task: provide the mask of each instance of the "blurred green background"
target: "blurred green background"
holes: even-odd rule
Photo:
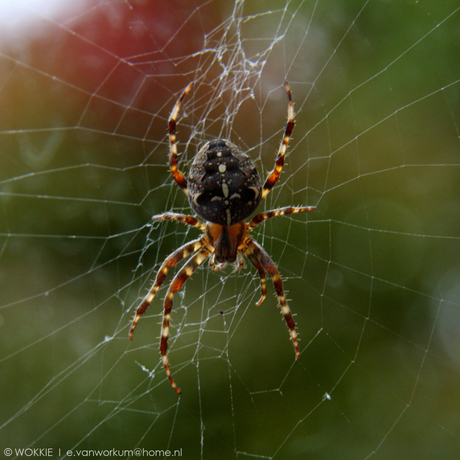
[[[54,447],[54,457],[63,457],[68,449],[182,449],[183,458],[431,459],[460,457],[460,286],[460,35],[458,2],[412,1],[227,1],[175,2],[18,2],[0,7],[0,345],[1,392],[0,425],[1,453],[5,448]],[[255,270],[212,272],[205,263],[176,297],[169,356],[175,379],[183,393],[179,398],[171,388],[160,363],[158,340],[164,288],[141,320],[132,343],[128,338],[131,317],[164,258],[174,249],[197,236],[197,231],[169,223],[150,225],[151,215],[173,210],[191,214],[186,199],[168,173],[167,118],[183,87],[197,80],[184,105],[178,130],[184,171],[201,143],[217,136],[230,138],[251,155],[264,179],[272,167],[286,118],[285,78],[291,83],[296,112],[296,125],[283,175],[260,209],[303,204],[318,206],[307,215],[274,219],[257,229],[254,236],[278,264],[300,335],[301,359],[297,362],[270,283],[268,299],[258,308],[259,282]]]

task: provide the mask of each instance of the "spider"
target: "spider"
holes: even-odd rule
[[[173,108],[169,120],[169,155],[170,171],[174,180],[187,196],[192,209],[205,223],[193,216],[170,212],[152,216],[154,221],[176,221],[201,230],[204,234],[199,238],[186,243],[169,255],[161,265],[153,285],[137,309],[132,324],[129,335],[132,341],[134,330],[141,316],[151,303],[170,269],[183,259],[191,256],[174,277],[166,293],[161,331],[160,350],[164,367],[168,378],[175,391],[181,394],[171,374],[167,353],[170,321],[174,295],[199,266],[210,256],[209,266],[214,270],[220,270],[229,262],[239,269],[243,268],[243,254],[254,266],[258,272],[261,284],[261,296],[256,305],[261,305],[266,297],[266,272],[270,275],[295,349],[296,359],[300,356],[295,325],[284,293],[282,280],[274,262],[261,245],[249,236],[250,231],[269,218],[314,210],[315,206],[295,207],[285,207],[263,212],[255,216],[246,224],[245,219],[253,213],[278,180],[284,164],[284,158],[294,125],[294,112],[291,91],[286,81],[285,86],[288,98],[288,119],[273,169],[262,186],[257,170],[248,155],[227,139],[217,139],[209,141],[199,150],[192,163],[187,180],[178,168],[178,155],[176,141],[176,124],[182,102],[193,86],[193,82],[185,89]]]

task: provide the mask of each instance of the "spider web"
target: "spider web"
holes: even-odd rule
[[[51,456],[161,456],[178,449],[184,458],[345,459],[410,459],[457,458],[460,454],[460,339],[459,127],[460,123],[460,7],[456,1],[182,1],[19,2],[0,6],[0,227],[1,453],[10,458],[37,455],[32,448],[52,448]],[[151,216],[167,211],[191,213],[184,194],[174,185],[167,166],[167,119],[176,99],[188,83],[196,81],[182,108],[178,128],[181,168],[185,171],[201,143],[218,136],[231,139],[252,156],[263,179],[271,171],[286,119],[285,78],[290,82],[296,111],[296,125],[281,178],[259,209],[301,204],[318,206],[312,213],[269,220],[253,234],[275,260],[282,275],[301,340],[301,358],[297,362],[274,295],[258,307],[259,279],[255,269],[213,271],[205,263],[175,296],[169,354],[172,372],[183,394],[175,395],[163,370],[158,349],[162,303],[172,273],[139,323],[132,343],[128,338],[130,320],[162,261],[172,250],[198,236],[198,231],[173,223],[151,223]]]

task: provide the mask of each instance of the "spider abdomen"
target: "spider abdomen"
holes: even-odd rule
[[[190,169],[187,185],[190,205],[195,213],[207,221],[228,227],[244,220],[255,211],[262,198],[262,187],[258,173],[252,160],[234,144],[225,139],[217,139],[206,143],[196,155]]]

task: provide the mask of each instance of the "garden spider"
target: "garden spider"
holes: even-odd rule
[[[160,350],[164,367],[171,384],[177,393],[181,393],[172,377],[167,356],[167,345],[173,296],[200,265],[210,256],[210,267],[217,271],[232,262],[239,270],[243,267],[243,253],[256,268],[260,276],[262,296],[256,304],[260,306],[266,297],[266,284],[265,271],[271,276],[278,299],[295,348],[296,359],[300,358],[295,325],[284,292],[281,278],[274,262],[262,247],[248,235],[256,226],[270,218],[313,210],[314,206],[278,208],[258,214],[246,224],[245,219],[255,211],[261,201],[265,198],[277,181],[283,168],[284,158],[294,125],[294,111],[290,88],[286,81],[285,86],[288,98],[288,120],[275,162],[275,166],[262,186],[257,170],[247,154],[241,151],[237,146],[225,139],[217,139],[207,142],[196,155],[190,168],[188,181],[177,167],[178,157],[176,142],[176,123],[182,101],[192,88],[193,82],[185,89],[173,108],[169,120],[169,158],[172,177],[187,196],[191,207],[195,213],[207,222],[202,222],[193,216],[169,212],[159,215],[153,216],[152,220],[173,220],[201,230],[204,234],[199,238],[183,245],[167,257],[158,271],[154,284],[137,309],[128,337],[132,340],[134,330],[141,316],[151,303],[170,269],[183,259],[192,256],[177,273],[170,285],[165,298],[160,344]]]

